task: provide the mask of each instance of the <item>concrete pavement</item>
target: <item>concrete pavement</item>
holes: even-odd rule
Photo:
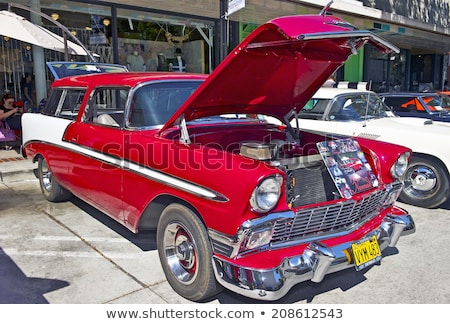
[[[16,147],[10,150],[6,150],[0,147],[0,181],[5,183],[10,182],[26,180],[35,178],[34,174],[33,169],[37,168],[37,164],[33,164],[31,160],[25,158],[21,155],[20,148]]]
[[[21,156],[19,150],[9,151],[0,150],[0,224],[0,304],[48,303],[53,304],[193,304],[173,291],[164,276],[156,248],[155,232],[151,231],[138,234],[133,234],[110,218],[75,198],[63,203],[49,203],[42,197],[38,181],[32,172],[36,165]],[[277,303],[284,304],[350,304],[354,303],[397,304],[448,304],[450,300],[449,272],[450,258],[441,253],[449,243],[448,233],[450,229],[450,203],[435,209],[425,209],[398,203],[412,214],[418,228],[415,234],[400,238],[397,247],[388,249],[380,264],[358,272],[352,269],[328,275],[322,283],[306,282],[298,285]],[[225,290],[206,303],[210,304],[265,304]]]
[[[0,183],[0,304],[159,304],[194,304],[173,291],[165,278],[158,256],[155,232],[150,230],[135,235],[107,216],[74,197],[69,202],[51,203],[42,198],[37,178],[30,180]],[[360,271],[350,269],[329,275],[320,283],[305,282],[295,286],[285,297],[273,304],[449,304],[450,298],[450,261],[443,251],[449,243],[448,233],[450,229],[450,205],[431,210],[400,204],[413,215],[418,231],[410,236],[401,237],[396,247],[387,249],[381,263]],[[261,301],[251,300],[225,290],[205,304],[265,304]]]

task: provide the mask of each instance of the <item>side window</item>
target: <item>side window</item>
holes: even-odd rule
[[[414,100],[414,106],[410,108],[414,109],[415,112],[423,113],[427,113],[427,112],[421,103],[416,97]]]
[[[55,116],[58,108],[59,103],[62,97],[63,91],[63,89],[53,88],[55,89],[52,89],[49,95],[46,105],[42,111],[41,112],[42,114],[51,116]]]
[[[413,97],[400,97],[397,99],[396,110],[398,112],[412,112],[414,113],[419,111],[420,109],[417,100]]]
[[[123,127],[124,123],[124,115],[127,98],[128,98],[129,88],[123,88],[116,87],[112,88],[102,88],[96,89],[89,100],[88,107],[86,108],[83,120],[86,122],[90,122],[101,125],[112,127]]]
[[[416,108],[415,101],[413,97],[408,97],[394,96],[392,97],[388,97],[384,99],[385,104],[389,107],[395,112],[416,112]]]
[[[86,90],[84,89],[65,89],[62,95],[62,102],[60,110],[57,115],[61,117],[74,120],[77,116],[79,112]]]

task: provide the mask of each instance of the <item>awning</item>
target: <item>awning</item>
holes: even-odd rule
[[[60,52],[65,53],[65,49],[64,38],[38,25],[34,24],[25,18],[12,12],[3,10],[4,11],[0,11],[0,34],[24,42]],[[78,45],[73,42],[67,40],[67,53],[73,55],[88,55],[82,46]]]

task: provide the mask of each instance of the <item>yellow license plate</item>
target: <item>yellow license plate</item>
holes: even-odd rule
[[[356,269],[359,270],[363,269],[372,264],[379,261],[381,258],[381,252],[375,234],[371,238],[364,241],[352,244],[352,251],[353,257],[355,264]]]

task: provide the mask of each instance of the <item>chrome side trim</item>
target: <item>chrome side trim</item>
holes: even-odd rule
[[[125,171],[130,171],[150,179],[195,195],[203,198],[220,202],[227,202],[228,198],[223,195],[205,187],[196,184],[144,166],[127,160],[120,159],[114,156],[105,154],[99,151],[93,150],[89,148],[67,142],[56,143],[48,143],[44,141],[33,140],[26,143],[28,145],[33,142],[38,142],[59,147],[77,154],[83,155],[98,161],[104,163],[117,167]]]

